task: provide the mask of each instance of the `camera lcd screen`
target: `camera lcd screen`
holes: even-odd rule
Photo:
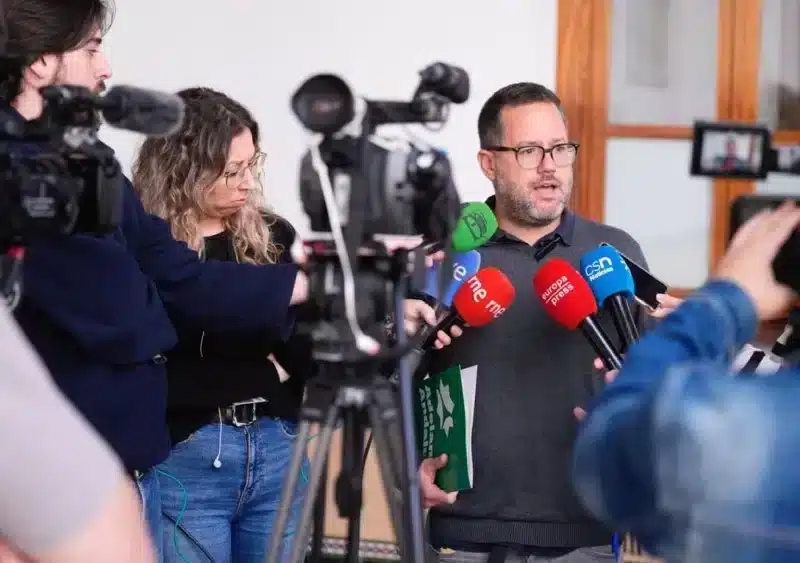
[[[690,171],[691,175],[725,178],[758,179],[766,178],[769,167],[772,150],[771,151],[769,132],[766,128],[749,125],[736,124],[695,122],[691,167]]]

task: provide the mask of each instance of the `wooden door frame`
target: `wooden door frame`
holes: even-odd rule
[[[576,213],[597,221],[605,219],[605,186],[607,142],[608,138],[692,139],[692,127],[649,125],[624,125],[608,123],[611,53],[612,0],[558,0],[557,61],[556,91],[561,100],[568,118],[571,137],[581,142],[581,153],[576,165],[576,177],[571,204]],[[719,0],[720,12],[718,37],[717,118],[721,120],[757,121],[759,107],[759,87],[758,76],[761,54],[761,22],[762,0]],[[754,182],[714,180],[712,186],[711,228],[709,233],[710,269],[724,252],[728,237],[729,208],[735,197],[755,191]],[[684,294],[694,288],[670,288],[671,293]]]

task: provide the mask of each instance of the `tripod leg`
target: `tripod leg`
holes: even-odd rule
[[[278,563],[281,559],[284,535],[290,514],[290,510],[299,477],[301,473],[306,451],[306,446],[310,432],[310,422],[300,420],[291,461],[286,474],[281,495],[281,500],[270,540],[267,563]],[[309,494],[313,495],[313,490],[309,490]]]
[[[407,558],[409,551],[406,536],[409,528],[403,520],[403,501],[401,493],[399,477],[402,475],[401,466],[395,456],[401,444],[392,444],[391,431],[388,427],[393,424],[397,425],[397,420],[387,419],[383,407],[372,403],[369,408],[370,422],[375,449],[377,458],[396,538],[400,547],[401,561],[414,561]]]
[[[329,409],[319,435],[317,448],[312,459],[308,485],[308,494],[304,500],[292,551],[291,563],[297,563],[303,561],[307,547],[314,509],[316,493],[319,488],[323,472],[326,467],[331,444],[332,438],[339,412],[339,404],[333,403]]]
[[[346,563],[357,563],[359,554],[361,523],[361,514],[363,502],[363,478],[361,461],[363,457],[365,429],[361,419],[362,411],[352,408],[344,408],[343,413],[342,467],[336,483],[336,501],[340,516],[348,520],[348,528],[346,548]]]
[[[312,537],[310,557],[307,563],[322,563],[322,545],[324,533],[327,491],[327,477],[328,461],[326,458],[322,478],[316,496],[314,512],[313,534]]]

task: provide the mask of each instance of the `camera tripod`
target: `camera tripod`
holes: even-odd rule
[[[416,453],[407,451],[408,445],[404,443],[403,416],[396,397],[397,390],[385,377],[370,374],[370,365],[350,364],[325,364],[326,371],[308,383],[306,400],[301,409],[295,447],[283,487],[280,508],[269,544],[268,563],[297,562],[304,561],[313,519],[315,540],[311,551],[320,549],[323,530],[327,464],[333,434],[339,422],[343,422],[342,468],[336,483],[336,500],[340,515],[348,519],[347,562],[357,562],[362,496],[364,437],[367,427],[371,428],[391,520],[400,549],[401,560],[421,563],[424,559],[421,500],[416,474]],[[318,443],[310,468],[308,486],[289,559],[281,553],[292,500],[300,474],[311,429],[313,424],[319,424]],[[410,392],[411,382],[407,377],[406,382]]]

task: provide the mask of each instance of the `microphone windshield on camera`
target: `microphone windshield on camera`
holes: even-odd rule
[[[489,206],[483,202],[470,202],[463,205],[457,224],[452,234],[452,248],[458,252],[462,252],[482,247],[494,234],[498,227],[497,219]]]
[[[114,86],[103,96],[99,100],[99,107],[105,120],[109,125],[122,129],[141,133],[151,136],[164,136],[169,135],[177,131],[183,122],[185,107],[183,100],[177,95],[130,86]]]
[[[629,300],[633,298],[635,289],[633,277],[627,264],[617,251],[611,246],[604,245],[584,255],[580,261],[580,269],[583,277],[589,285],[597,301],[602,307],[610,296],[621,295]]]
[[[479,327],[489,324],[501,316],[513,302],[515,297],[515,291],[514,287],[506,275],[498,269],[493,267],[488,267],[482,269],[462,283],[454,296],[452,305],[459,316],[471,327]]]
[[[559,258],[553,258],[543,265],[536,273],[533,278],[533,285],[535,293],[540,299],[547,313],[558,323],[571,330],[575,330],[589,317],[597,313],[598,307],[589,285],[569,263]]]
[[[464,103],[469,99],[470,89],[470,81],[469,76],[465,70],[459,67],[444,63],[438,62],[430,65],[420,71],[421,83],[421,87],[425,90],[433,92],[445,97],[452,102],[458,104]]]

